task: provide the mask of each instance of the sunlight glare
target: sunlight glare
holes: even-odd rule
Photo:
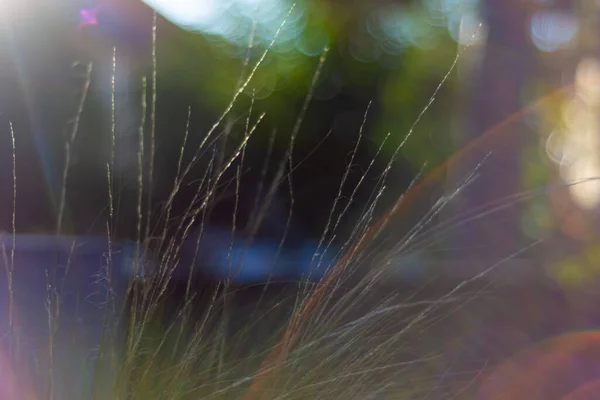
[[[600,61],[594,58],[584,58],[577,66],[575,77],[575,93],[563,106],[562,115],[566,130],[559,136],[555,133],[549,137],[546,146],[546,151],[551,160],[560,163],[560,174],[562,178],[569,185],[569,190],[574,201],[583,209],[594,209],[600,202],[600,171],[600,139],[598,135],[600,128],[600,122],[598,116],[598,109],[600,102]]]

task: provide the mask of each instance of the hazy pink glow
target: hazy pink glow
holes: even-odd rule
[[[600,388],[600,331],[588,331],[564,334],[523,350],[504,362],[485,377],[480,388],[477,399],[494,400],[506,399],[525,400],[572,400],[595,399],[599,396],[588,397],[591,390]]]
[[[34,398],[33,394],[27,390],[20,390],[16,372],[8,359],[0,349],[0,398],[8,400],[33,400]]]
[[[100,8],[99,6],[89,9],[80,9],[79,13],[80,19],[79,27],[81,28],[87,25],[96,25],[98,24],[97,15]]]
[[[600,393],[600,380],[594,380],[583,385],[577,388],[577,389],[561,399],[562,400],[593,400],[598,398],[598,393]]]

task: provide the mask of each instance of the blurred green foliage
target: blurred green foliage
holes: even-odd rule
[[[331,49],[315,90],[315,96],[310,107],[329,110],[331,114],[347,111],[361,117],[369,101],[373,101],[375,110],[369,117],[372,128],[368,135],[372,148],[376,148],[387,134],[392,133],[384,149],[386,160],[404,138],[449,69],[457,52],[457,44],[451,37],[446,26],[432,26],[430,10],[417,1],[408,3],[370,2],[303,2],[296,7],[303,7],[304,27],[295,42],[284,38],[277,41],[245,91],[244,99],[255,95],[257,112],[267,112],[266,123],[283,131],[290,130],[307,93],[322,50],[326,45]],[[205,106],[217,113],[222,111],[231,100],[236,84],[242,75],[246,77],[269,44],[255,38],[252,49],[228,42],[225,38],[188,31],[170,25],[162,26],[159,47],[159,83],[174,93],[189,93]],[[426,159],[429,165],[436,165],[453,152],[452,132],[459,122],[458,110],[447,106],[456,103],[459,87],[454,73],[416,128],[400,155],[418,170]],[[380,40],[372,34],[369,23],[373,16],[393,10],[403,17],[399,23],[411,25],[421,35],[414,42],[400,47],[389,40]],[[322,136],[333,127],[329,119],[313,117],[301,134]],[[335,104],[340,96],[348,96],[355,100],[345,105],[346,111]],[[357,58],[357,51],[370,52],[372,60]],[[246,35],[246,44],[253,38],[251,26]],[[239,111],[247,110],[249,102],[245,99]],[[245,56],[249,55],[249,67],[243,68]],[[269,134],[271,129],[263,129],[262,134]]]

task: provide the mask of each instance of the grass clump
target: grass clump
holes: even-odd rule
[[[118,222],[114,167],[115,136],[114,107],[115,79],[113,83],[112,151],[106,162],[108,197],[103,272],[93,281],[104,289],[105,298],[93,301],[99,313],[93,318],[102,321],[102,334],[97,349],[78,348],[77,335],[58,325],[65,310],[61,284],[76,266],[77,245],[67,248],[64,277],[47,274],[45,306],[47,314],[47,353],[33,355],[33,360],[23,360],[16,343],[19,336],[10,311],[11,363],[22,381],[14,384],[20,394],[8,394],[3,398],[52,399],[292,399],[325,398],[329,399],[430,398],[467,392],[477,371],[458,369],[449,380],[444,352],[446,343],[430,333],[482,292],[480,287],[474,294],[471,279],[434,296],[422,286],[389,285],[398,257],[422,246],[434,219],[454,197],[453,193],[436,202],[411,230],[399,236],[391,228],[406,197],[401,196],[384,209],[389,182],[388,177],[401,147],[408,139],[454,67],[454,63],[395,152],[384,162],[384,172],[375,176],[374,165],[381,162],[381,147],[352,188],[347,181],[362,140],[369,107],[358,130],[356,146],[351,154],[317,246],[310,263],[315,272],[292,282],[277,278],[257,285],[236,283],[235,278],[277,196],[287,187],[289,215],[272,263],[276,266],[291,228],[294,202],[293,173],[298,163],[292,156],[321,69],[326,62],[327,50],[321,55],[309,89],[290,134],[288,146],[269,179],[262,172],[255,204],[243,228],[237,218],[247,150],[265,114],[255,114],[253,101],[245,117],[242,135],[234,135],[231,112],[276,41],[278,33],[253,67],[245,69],[229,104],[201,140],[186,163],[190,110],[186,130],[176,168],[172,190],[159,206],[153,202],[156,143],[156,16],[153,31],[153,67],[149,84],[144,77],[138,138],[135,209],[122,211],[135,214],[135,239],[129,246],[130,279],[123,285],[122,261],[116,261],[126,250],[118,249],[113,227]],[[210,235],[210,218],[226,186],[234,197],[228,259],[233,275],[203,286],[193,267],[201,265],[203,240]],[[70,135],[65,139],[66,152],[58,210],[57,236],[62,235],[71,154],[91,81],[90,64]],[[12,311],[14,289],[12,283],[18,237],[8,234],[13,243],[7,257],[8,292]],[[357,194],[371,177],[376,183],[368,200],[357,215],[351,215]],[[187,205],[176,212],[174,205],[183,186],[194,188]],[[65,374],[61,367],[74,362],[82,376]],[[203,166],[202,179],[189,182],[189,172]],[[341,233],[341,222],[355,217],[352,230]],[[18,176],[14,174],[14,208],[18,208]],[[233,256],[235,243],[242,243],[240,257]],[[71,356],[67,349],[79,349]],[[313,279],[326,270],[323,278]]]

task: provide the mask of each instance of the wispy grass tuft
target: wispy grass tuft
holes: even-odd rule
[[[189,107],[171,192],[157,213],[153,213],[153,183],[157,110],[156,45],[157,22],[155,13],[152,30],[152,64],[150,118],[150,145],[146,148],[147,82],[144,76],[141,100],[142,115],[138,133],[136,210],[120,211],[135,213],[136,221],[132,279],[123,294],[115,284],[123,271],[116,271],[114,226],[118,222],[115,207],[119,194],[115,189],[115,157],[116,135],[115,106],[117,48],[113,49],[110,159],[106,161],[108,216],[106,225],[105,301],[99,304],[104,332],[92,362],[91,385],[75,386],[86,393],[69,392],[69,387],[54,380],[60,350],[55,343],[61,311],[60,286],[47,274],[48,366],[32,372],[38,382],[48,382],[47,390],[37,393],[36,399],[237,399],[415,399],[451,397],[451,392],[468,387],[479,371],[457,370],[450,386],[439,377],[445,373],[443,359],[444,343],[437,343],[439,335],[430,335],[448,315],[455,313],[482,293],[469,285],[498,266],[494,266],[435,297],[427,296],[423,287],[405,288],[385,284],[393,274],[394,262],[411,246],[423,247],[428,235],[438,232],[430,223],[462,188],[440,199],[412,230],[399,236],[391,231],[391,222],[406,198],[401,195],[388,210],[382,211],[382,200],[392,182],[387,179],[402,146],[406,143],[455,67],[459,54],[400,144],[388,160],[381,160],[383,142],[353,188],[346,183],[363,138],[371,103],[367,106],[354,147],[311,262],[316,272],[326,261],[323,253],[335,251],[332,243],[342,241],[325,277],[317,283],[307,279],[285,286],[275,295],[267,295],[267,286],[280,287],[276,278],[262,287],[255,302],[240,299],[239,290],[228,278],[208,289],[198,288],[193,268],[189,267],[182,299],[174,309],[171,288],[177,268],[183,268],[181,252],[186,240],[195,239],[195,253],[189,262],[195,266],[208,220],[224,182],[233,169],[234,201],[228,262],[234,274],[241,266],[241,261],[232,257],[234,238],[239,231],[237,215],[247,147],[265,114],[256,115],[252,100],[241,138],[231,146],[233,122],[226,123],[223,132],[214,137],[272,48],[284,23],[245,78],[249,55],[232,100],[192,152],[192,158],[185,165],[192,112]],[[287,150],[279,161],[273,179],[266,181],[275,141],[275,131],[267,144],[252,216],[245,228],[245,251],[249,249],[278,191],[287,183],[291,205],[276,259],[286,240],[294,205],[293,173],[299,163],[294,164],[294,149],[320,73],[326,61],[327,48],[320,57],[306,96],[290,134]],[[70,136],[65,139],[65,160],[56,232],[61,235],[70,159],[91,78],[91,63]],[[340,223],[346,218],[360,188],[371,177],[377,184],[350,232],[341,232]],[[173,205],[184,184],[194,187],[194,195],[181,215],[174,215]],[[204,174],[198,181],[185,181],[202,156],[206,162]],[[8,270],[10,298],[13,290],[10,277],[14,266],[15,232]],[[382,174],[373,178],[374,164],[382,161],[386,167]],[[15,135],[11,125],[13,168],[16,172]],[[13,232],[15,230],[16,176],[14,171]],[[89,377],[68,376],[68,380],[85,380]],[[248,46],[249,54],[253,44],[252,34]]]

